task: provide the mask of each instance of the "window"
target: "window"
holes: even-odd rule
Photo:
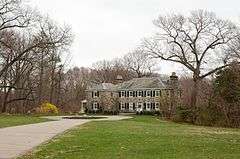
[[[138,97],[142,97],[142,91],[138,91]]]
[[[142,104],[143,105],[140,101],[138,104],[138,108],[142,108]]]
[[[155,92],[155,96],[158,97],[160,96],[160,90],[156,90]]]
[[[124,91],[121,91],[121,97],[125,97],[125,95]]]
[[[125,110],[125,104],[123,103],[121,103],[121,110]]]
[[[136,97],[136,91],[133,91],[133,97]]]
[[[133,92],[131,91],[129,91],[129,97],[133,97]]]
[[[157,101],[155,104],[155,110],[159,110],[159,103]]]
[[[151,91],[149,89],[147,92],[147,97],[151,97]]]
[[[99,104],[96,102],[94,102],[93,105],[93,110],[98,110],[99,108]]]
[[[155,97],[155,91],[152,91],[152,97]]]
[[[125,109],[127,109],[128,111],[129,107],[129,103],[125,103]]]
[[[155,104],[153,103],[151,103],[151,110],[155,109]]]
[[[149,102],[147,102],[146,106],[146,110],[150,110],[151,103]]]
[[[94,90],[93,95],[94,98],[99,97],[99,92],[97,91],[95,91]]]

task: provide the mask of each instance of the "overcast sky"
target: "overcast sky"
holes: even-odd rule
[[[89,67],[94,62],[105,59],[109,60],[116,57],[120,57],[136,47],[140,42],[143,37],[150,36],[154,31],[154,27],[151,20],[155,19],[159,14],[165,14],[175,12],[186,14],[190,11],[196,9],[206,9],[210,11],[214,11],[219,16],[236,20],[240,15],[240,0],[28,0],[28,4],[39,10],[44,14],[48,14],[53,19],[58,22],[63,24],[65,23],[71,26],[75,37],[71,50],[72,57],[71,66],[82,66]],[[180,71],[172,64],[168,64],[170,65],[162,64],[160,72],[169,74],[172,71]]]

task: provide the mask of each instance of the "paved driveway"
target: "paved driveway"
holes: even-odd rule
[[[55,119],[60,119],[57,121],[53,121],[41,123],[27,125],[19,126],[4,128],[0,129],[0,159],[6,159],[15,158],[29,151],[40,144],[67,130],[76,126],[81,125],[87,122],[91,121],[92,120],[87,120],[79,119],[75,120],[67,119],[61,119],[61,117],[49,117]],[[118,120],[130,118],[126,116],[109,116],[105,119],[97,119],[100,120]]]

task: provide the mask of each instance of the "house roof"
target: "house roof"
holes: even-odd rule
[[[152,77],[148,78],[145,77],[141,78],[135,78],[131,80],[121,83],[117,85],[110,83],[93,84],[87,89],[90,90],[103,90],[107,91],[107,90],[111,91],[122,90],[128,89],[129,90],[144,89],[155,88],[159,88],[163,89],[167,88],[167,81],[162,79],[161,77]]]
[[[111,83],[105,83],[95,84],[96,83],[92,84],[88,87],[88,90],[116,90],[116,85],[115,85]]]
[[[156,88],[165,88],[167,87],[166,83],[168,82],[164,82],[160,77],[153,77],[149,78],[143,77],[145,78],[135,78],[129,81],[127,81],[117,85],[117,87],[119,90],[126,89],[139,89]]]

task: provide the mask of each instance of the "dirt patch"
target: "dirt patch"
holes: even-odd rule
[[[222,129],[218,128],[220,129],[216,129],[204,128],[201,127],[197,128],[193,128],[186,130],[187,132],[195,134],[205,134],[220,135],[240,135],[240,132],[236,131],[234,131]]]

